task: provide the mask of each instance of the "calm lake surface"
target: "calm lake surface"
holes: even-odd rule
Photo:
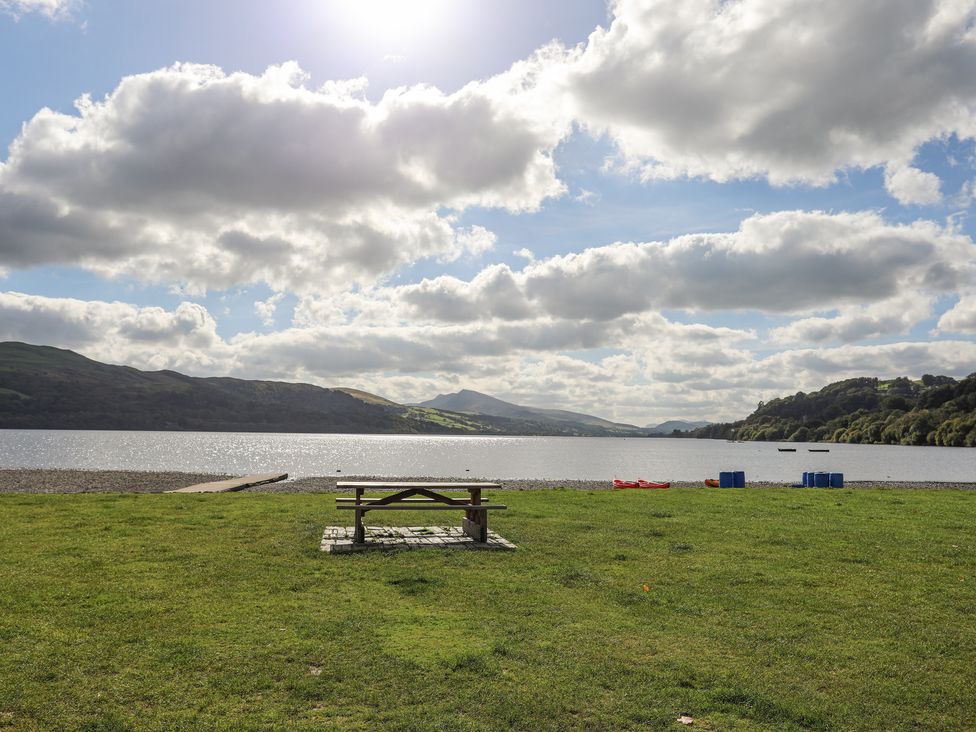
[[[803,471],[844,472],[846,480],[976,481],[976,450],[969,448],[918,447],[791,443],[732,443],[724,441],[684,439],[382,435],[20,430],[0,430],[0,468],[51,468],[169,470],[239,474],[280,470],[294,477],[337,474],[356,475],[564,479],[610,479],[614,477],[696,481],[717,476],[720,470],[745,470],[747,480],[798,482]],[[829,448],[830,453],[810,453],[809,448]],[[777,447],[797,448],[795,453],[779,453]]]

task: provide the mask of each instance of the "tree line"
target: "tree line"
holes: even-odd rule
[[[890,380],[862,377],[836,382],[812,393],[798,392],[794,395],[759,403],[755,412],[745,419],[736,422],[710,425],[686,434],[693,437],[735,439],[751,441],[838,442],[847,443],[976,447],[976,372],[961,380],[927,374],[917,381],[902,377]]]

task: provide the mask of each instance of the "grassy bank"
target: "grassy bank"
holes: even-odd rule
[[[679,712],[694,716],[697,729],[974,729],[976,721],[976,495],[952,491],[674,490],[621,493],[573,491],[507,493],[508,511],[492,516],[493,526],[521,548],[515,553],[429,551],[345,556],[322,555],[317,548],[323,525],[346,523],[327,495],[0,495],[0,729],[153,729],[194,728],[527,730],[671,728]],[[379,519],[413,525],[433,515],[390,512]]]

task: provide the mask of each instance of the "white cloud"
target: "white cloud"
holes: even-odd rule
[[[574,200],[580,203],[591,206],[595,204],[600,198],[600,195],[594,191],[583,188],[582,187],[574,198]]]
[[[885,164],[888,190],[903,203],[934,203],[940,199],[938,178],[908,165],[920,143],[941,135],[972,136],[976,130],[976,34],[972,22],[976,1],[896,0],[887,4],[789,0],[618,0],[610,28],[597,30],[582,48],[567,50],[553,43],[501,74],[448,95],[428,86],[393,89],[373,104],[364,97],[365,79],[327,82],[315,89],[297,64],[285,63],[257,76],[188,63],[125,78],[103,101],[82,97],[73,116],[43,109],[27,122],[0,168],[0,267],[11,268],[57,263],[82,266],[102,274],[184,284],[193,293],[261,280],[277,290],[334,292],[383,280],[399,267],[426,258],[446,260],[487,251],[495,240],[484,228],[459,229],[456,213],[472,205],[530,212],[564,191],[552,158],[575,116],[592,132],[610,134],[628,165],[650,176],[702,175],[716,180],[765,175],[774,183],[831,181],[838,169]],[[592,192],[580,189],[578,202],[593,202]]]
[[[568,74],[567,88],[577,103],[577,116],[595,133],[606,132],[618,144],[625,166],[639,169],[644,177],[704,176],[718,181],[765,176],[774,184],[797,182],[828,184],[839,170],[911,160],[921,143],[953,132],[963,139],[976,135],[976,31],[973,26],[974,0],[890,0],[882,3],[841,0],[615,0],[610,28],[596,30]],[[893,180],[894,190],[916,202],[932,202],[936,180],[907,168]]]
[[[192,370],[221,367],[226,363],[223,343],[216,332],[216,323],[205,307],[189,302],[182,302],[173,312],[157,307],[140,307],[120,302],[85,301],[71,298],[53,298],[13,292],[0,292],[0,340],[15,340],[74,349],[99,360],[151,369],[174,368]]]
[[[609,320],[628,314],[667,308],[694,310],[756,310],[768,313],[815,313],[842,307],[847,309],[900,299],[909,291],[919,300],[893,324],[880,305],[865,314],[876,323],[866,327],[863,317],[847,316],[849,334],[841,339],[903,327],[925,317],[916,310],[929,294],[951,293],[976,278],[976,248],[969,237],[931,222],[919,221],[909,225],[889,225],[875,212],[831,214],[819,212],[786,211],[747,218],[735,233],[683,235],[667,242],[619,243],[531,263],[518,273],[501,264],[487,267],[470,281],[444,276],[374,294],[378,300],[391,299],[406,317],[448,322],[463,322],[494,318],[514,320],[544,316]]]
[[[401,265],[427,257],[453,259],[465,252],[482,253],[494,245],[494,235],[479,226],[460,230],[451,211],[474,205],[527,212],[564,189],[556,177],[551,153],[568,128],[566,122],[541,115],[531,75],[544,71],[544,62],[531,60],[486,83],[473,83],[451,95],[423,86],[391,90],[375,105],[362,98],[363,80],[327,83],[317,90],[308,89],[306,75],[293,63],[270,68],[262,75],[227,74],[215,67],[185,64],[125,78],[105,100],[79,99],[77,116],[42,109],[23,128],[0,171],[0,225],[7,233],[0,245],[0,265],[20,267],[50,263],[77,264],[101,273],[188,284],[192,292],[262,280],[278,290],[334,290],[384,277]]]
[[[0,11],[17,18],[29,13],[37,13],[52,19],[61,19],[68,16],[81,4],[81,0],[0,0]]]
[[[497,235],[481,226],[474,225],[465,229],[457,229],[455,235],[455,250],[447,253],[441,259],[447,262],[457,258],[464,253],[468,253],[473,256],[480,256],[492,250],[497,242]]]
[[[543,318],[515,323],[471,323],[450,325],[379,323],[369,325],[340,323],[297,327],[269,334],[240,334],[230,341],[253,361],[258,360],[262,368],[284,376],[301,363],[303,372],[320,378],[373,372],[477,374],[486,370],[504,374],[513,358],[552,356],[564,351],[582,351],[606,347],[655,348],[681,363],[700,363],[731,343],[754,338],[751,331],[672,323],[655,313],[643,316],[621,318],[610,323],[588,320]]]
[[[278,305],[284,296],[284,293],[276,293],[264,300],[259,300],[254,302],[254,310],[266,327],[273,327],[275,323],[274,316]]]
[[[968,341],[936,341],[932,342],[905,342],[875,345],[847,345],[835,348],[786,350],[762,359],[758,365],[758,371],[784,376],[783,387],[787,389],[785,380],[795,376],[799,384],[807,384],[809,389],[825,382],[866,375],[888,378],[907,375],[918,376],[925,372],[964,376],[972,372],[973,363],[976,363],[976,343]]]
[[[806,343],[817,344],[832,342],[850,343],[880,337],[895,335],[906,335],[913,326],[931,317],[935,298],[913,291],[908,291],[876,303],[845,308],[834,317],[812,317],[795,320],[787,325],[772,329],[769,336],[771,341],[778,344]]]
[[[936,329],[941,332],[954,333],[976,334],[976,295],[969,294],[961,297],[957,303],[940,317]]]
[[[903,205],[917,204],[926,205],[939,203],[942,199],[940,188],[941,182],[937,175],[919,170],[913,167],[895,164],[888,164],[885,173],[885,187],[891,195]]]
[[[951,201],[952,205],[961,209],[968,209],[976,200],[976,179],[972,179],[963,183],[957,194],[952,197]]]

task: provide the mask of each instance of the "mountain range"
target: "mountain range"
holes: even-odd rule
[[[677,431],[682,432],[686,432],[702,428],[707,426],[712,423],[705,421],[696,421],[670,420],[668,421],[654,425],[648,425],[644,428],[653,434],[666,435],[670,435]]]
[[[0,343],[0,428],[237,431],[286,432],[427,433],[531,435],[647,436],[645,429],[572,412],[521,407],[472,392],[443,396],[422,405],[403,405],[362,390],[337,388],[324,388],[307,384],[215,377],[208,378],[190,377],[174,371],[142,371],[131,367],[103,364],[68,350],[15,342]]]
[[[609,421],[592,415],[557,409],[529,407],[511,403],[474,391],[465,389],[452,394],[439,395],[433,399],[420,403],[418,406],[460,413],[501,417],[534,422],[553,423],[559,425],[583,425],[603,429],[611,432],[632,433],[639,433],[642,429],[634,425]]]
[[[568,410],[521,406],[467,389],[413,405],[400,404],[363,390],[321,387],[307,384],[219,377],[199,378],[168,370],[150,371],[101,363],[68,350],[15,342],[0,343],[0,428],[389,433],[622,436],[647,437],[672,435],[677,428],[686,437],[756,440],[822,441],[917,445],[976,446],[976,372],[962,380],[926,374],[917,380],[861,377],[829,384],[821,389],[761,402],[754,413],[737,422],[718,424],[674,420],[642,428]]]

